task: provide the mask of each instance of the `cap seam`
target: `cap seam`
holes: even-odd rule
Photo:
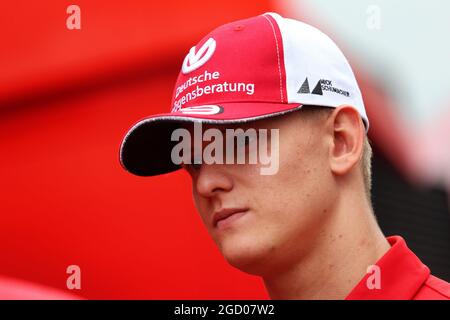
[[[271,20],[265,15],[262,16],[269,22],[269,23],[272,29],[275,40],[276,45],[277,57],[278,70],[279,74],[280,90],[281,101],[284,102],[283,87],[282,83],[282,79],[281,66],[279,49],[278,40],[276,34],[275,29]]]

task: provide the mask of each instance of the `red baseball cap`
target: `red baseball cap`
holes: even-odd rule
[[[181,167],[171,161],[171,151],[175,143],[171,139],[171,133],[185,122],[197,122],[222,124],[247,122],[280,115],[300,109],[304,105],[314,105],[330,107],[336,107],[344,104],[352,106],[358,111],[368,131],[369,124],[360,91],[350,65],[340,50],[330,38],[316,28],[296,20],[284,18],[275,13],[267,13],[255,17],[226,24],[217,28],[207,35],[195,46],[190,49],[183,62],[174,90],[170,112],[150,116],[136,123],[127,133],[122,142],[120,150],[120,162],[127,171],[138,176],[151,176],[175,171]]]

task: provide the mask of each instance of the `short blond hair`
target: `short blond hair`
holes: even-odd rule
[[[372,161],[373,153],[371,145],[368,137],[367,134],[364,134],[363,149],[362,157],[361,166],[365,188],[367,198],[370,202],[371,199],[372,181]]]
[[[372,161],[373,153],[371,145],[368,137],[366,133],[364,135],[362,156],[360,162],[360,166],[363,178],[366,196],[370,203],[371,198],[372,182]],[[300,109],[300,113],[302,113],[302,118],[308,118],[308,116],[322,117],[326,118],[330,115],[334,108],[319,106],[315,106],[305,105]]]

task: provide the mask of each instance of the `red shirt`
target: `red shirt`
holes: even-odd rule
[[[358,300],[381,299],[389,300],[393,299],[402,300],[450,300],[450,284],[430,274],[430,269],[420,261],[420,259],[408,248],[404,239],[398,235],[386,238],[392,247],[377,262],[379,273],[379,285],[374,288],[372,280],[375,273],[369,272],[350,293],[346,298],[348,300]]]

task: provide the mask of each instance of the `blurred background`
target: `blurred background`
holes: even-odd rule
[[[193,206],[189,176],[182,172],[151,178],[139,178],[126,173],[119,165],[118,150],[122,137],[132,124],[149,114],[168,111],[173,87],[183,59],[189,49],[207,33],[221,24],[270,11],[301,20],[320,28],[337,42],[353,67],[361,88],[371,123],[369,135],[375,150],[373,200],[375,211],[385,235],[400,234],[435,275],[450,281],[450,216],[449,201],[450,179],[450,42],[446,39],[450,29],[450,2],[442,0],[416,1],[361,0],[243,1],[169,0],[158,2],[139,0],[121,1],[31,1],[0,2],[0,298],[26,297],[112,299],[268,299],[262,281],[230,267],[214,245]],[[71,264],[81,268],[81,289],[67,290],[67,270]],[[71,15],[66,10],[72,3],[80,7],[81,29],[68,30],[66,22]]]

